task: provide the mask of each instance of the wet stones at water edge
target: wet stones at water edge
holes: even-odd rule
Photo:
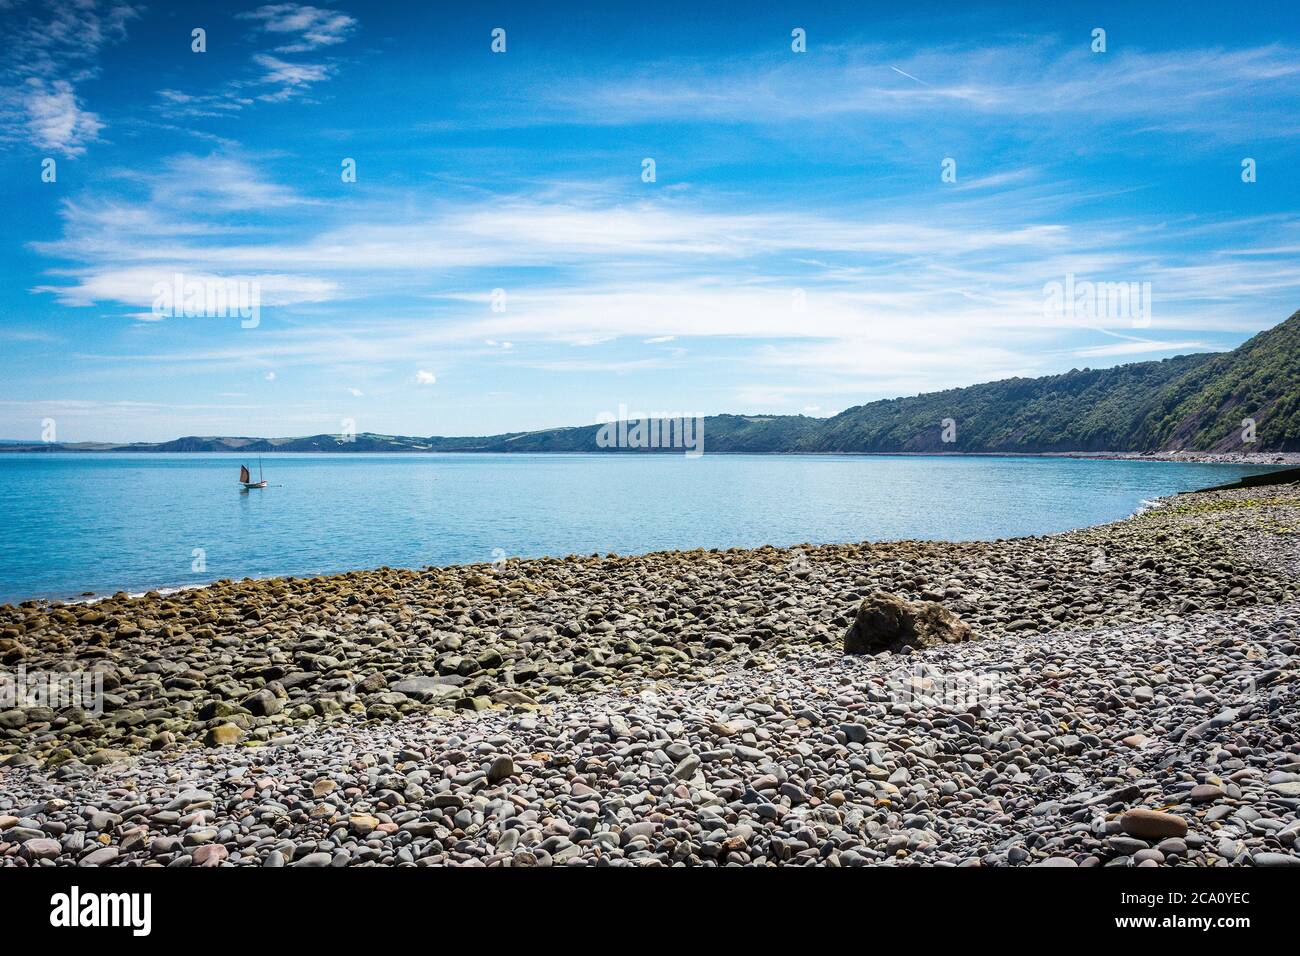
[[[843,636],[843,650],[849,654],[871,654],[908,649],[921,649],[972,640],[972,630],[969,625],[937,603],[926,601],[910,601],[897,595],[878,591],[865,598],[858,607],[854,620]]]
[[[307,581],[232,582],[176,595],[115,599],[88,606],[29,604],[0,609],[0,644],[32,670],[100,668],[105,676],[104,713],[33,707],[0,714],[0,867],[679,866],[1300,866],[1300,488],[1275,487],[1189,496],[1105,528],[987,543],[897,542],[800,548],[766,549],[518,562],[497,573],[474,568],[363,572]],[[931,601],[969,625],[979,640],[942,641],[909,659],[840,653],[843,632],[875,593],[913,605]],[[951,692],[979,694],[973,709]]]
[[[987,542],[900,541],[510,561],[497,571],[485,565],[417,570],[386,568],[313,578],[225,581],[185,592],[117,595],[85,605],[32,601],[0,606],[0,671],[72,676],[102,686],[101,707],[9,704],[0,692],[0,766],[108,767],[147,753],[265,748],[283,736],[354,721],[381,724],[417,717],[529,713],[612,688],[632,694],[660,681],[690,685],[732,665],[763,671],[788,655],[819,647],[837,652],[865,597],[880,592],[914,603],[934,602],[969,626],[979,643],[1103,627],[1131,628],[1212,613],[1255,612],[1300,601],[1294,554],[1300,528],[1300,488],[1282,486],[1181,496],[1123,522],[1061,534]],[[1281,687],[1285,671],[1260,672],[1259,687]],[[1147,707],[1160,688],[1143,684],[1133,694]],[[923,656],[968,646],[939,639]],[[1125,737],[1152,737],[1151,728],[1135,727]]]

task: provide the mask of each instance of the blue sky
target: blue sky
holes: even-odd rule
[[[475,434],[593,422],[606,412],[831,414],[863,401],[984,381],[1229,348],[1300,309],[1300,16],[1293,3],[1225,4],[859,4],[620,4],[446,4],[34,3],[0,0],[0,174],[5,184],[0,235],[0,437],[35,439],[51,417],[60,440],[159,440],[186,434],[288,435],[357,430],[407,434]],[[178,273],[192,281],[244,283],[261,301],[256,328],[230,316],[158,315],[155,288]],[[1150,321],[1106,314],[1057,315],[1044,307],[1046,284],[1075,280],[1151,284]],[[207,52],[191,52],[193,28],[206,30]],[[506,52],[492,53],[492,29],[506,30]],[[806,30],[806,53],[791,50],[793,29]],[[1243,159],[1255,160],[1256,182],[1242,182]],[[1096,27],[1105,29],[1106,52],[1092,51]],[[346,158],[356,161],[356,182],[341,179]],[[655,182],[643,182],[643,160],[655,160]],[[42,181],[43,160],[54,160],[55,182]]]

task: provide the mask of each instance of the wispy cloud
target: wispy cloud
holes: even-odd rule
[[[290,98],[307,87],[324,79],[329,75],[329,68],[323,64],[296,63],[288,62],[267,54],[257,54],[253,61],[265,71],[260,79],[262,83],[276,88],[275,92],[261,95],[261,99],[276,100]]]
[[[704,195],[618,202],[595,190],[571,192],[567,201],[546,195],[449,198],[402,193],[339,207],[315,201],[267,178],[258,163],[224,152],[173,158],[147,178],[124,172],[121,185],[136,196],[79,195],[63,204],[63,237],[33,247],[65,263],[35,290],[70,306],[119,307],[123,316],[145,317],[153,286],[178,272],[205,279],[258,283],[267,322],[255,333],[216,345],[116,354],[117,361],[214,368],[336,366],[387,366],[397,355],[431,359],[519,342],[585,348],[627,340],[648,344],[730,341],[728,354],[781,380],[773,393],[843,395],[846,381],[913,391],[1051,370],[1062,354],[1095,360],[1209,348],[1187,332],[1247,329],[1259,319],[1232,306],[1248,296],[1261,311],[1300,295],[1300,279],[1285,252],[1250,254],[1240,235],[1265,233],[1264,249],[1287,250],[1300,236],[1300,218],[1282,216],[1209,228],[1199,222],[1152,223],[1051,217],[1025,223],[1020,208],[998,209],[1020,177],[988,183],[988,202],[904,199],[849,209],[716,209]],[[1151,282],[1156,298],[1155,327],[1167,334],[1096,345],[1077,342],[1078,335],[1130,328],[1131,316],[1059,316],[1044,310],[1044,284],[1068,275],[1102,281]],[[666,358],[606,353],[580,357],[514,350],[511,364],[559,374],[626,373],[665,367]],[[326,309],[309,322],[289,321],[303,305]],[[669,364],[709,361],[706,354],[676,353]],[[494,311],[492,289],[508,291],[508,308]],[[432,372],[421,368],[412,381],[432,385]],[[377,316],[367,303],[385,303]]]
[[[264,49],[251,55],[249,75],[233,79],[216,90],[189,91],[166,88],[159,91],[159,110],[170,115],[213,118],[235,114],[259,102],[274,103],[303,97],[314,86],[330,78],[336,69],[336,58],[320,57],[310,60],[287,58],[299,54],[314,54],[347,41],[358,28],[358,19],[348,14],[307,5],[289,3],[266,5],[237,15],[237,19],[250,23],[253,42],[269,39],[276,44],[269,51]]]
[[[104,47],[125,38],[128,24],[140,14],[140,7],[127,3],[80,0],[54,5],[39,2],[15,4],[5,11],[6,22],[12,29],[0,47],[0,141],[26,141],[40,149],[68,156],[82,155],[106,126],[99,114],[87,108],[78,87],[98,75],[100,54]]]
[[[1259,131],[1260,109],[1278,121],[1265,129],[1271,137],[1291,136],[1296,131],[1300,50],[1280,44],[1233,50],[1214,48],[1154,51],[1130,48],[1095,57],[1085,45],[1020,39],[1014,43],[961,47],[900,48],[874,44],[839,44],[819,48],[816,61],[796,56],[778,62],[764,56],[645,63],[613,76],[577,77],[547,89],[545,102],[528,101],[531,118],[515,117],[522,122],[575,121],[596,124],[627,124],[654,121],[763,124],[844,120],[850,117],[894,117],[950,107],[1005,120],[1068,116],[1079,127],[1124,117],[1142,121],[1135,129],[1207,133],[1221,138],[1245,127]]]
[[[104,125],[98,115],[82,108],[72,84],[64,80],[47,81],[37,77],[29,77],[24,84],[25,104],[28,128],[33,144],[40,149],[57,151],[69,156],[84,153],[87,145],[97,139]]]
[[[437,137],[419,129],[423,108],[395,106],[387,74],[363,97],[341,89],[326,110],[311,101],[344,66],[360,27],[354,15],[324,5],[268,4],[231,19],[242,32],[225,80],[162,92],[152,118],[222,143],[206,155],[140,151],[123,137],[121,166],[101,165],[84,187],[45,191],[59,218],[26,247],[43,261],[23,276],[35,314],[94,330],[67,350],[70,365],[101,380],[203,381],[260,393],[316,394],[321,402],[417,417],[462,402],[468,420],[507,375],[517,400],[506,428],[554,415],[553,423],[576,420],[559,405],[603,382],[652,398],[683,387],[716,399],[711,410],[834,410],[865,399],[1099,363],[1214,348],[1279,320],[1300,302],[1300,220],[1285,190],[1300,61],[1293,46],[1142,51],[1125,44],[1101,58],[1057,39],[1001,39],[988,46],[820,44],[805,57],[767,53],[624,60],[617,71],[594,69],[592,56],[528,62],[479,55],[426,80],[441,93]],[[78,150],[118,119],[111,101],[86,102],[75,71],[23,75],[17,89],[46,96],[44,111],[23,101],[22,134],[32,140],[36,115],[47,140]],[[154,286],[179,272],[192,279],[257,285],[264,314],[256,329],[183,318],[146,322]],[[1045,285],[1065,279],[1151,284],[1154,312],[1148,328],[1126,315],[1056,314],[1045,306]],[[369,145],[362,184],[340,184],[332,148],[344,132]],[[322,122],[322,137],[280,137],[271,101],[296,100],[304,123]],[[1259,184],[1237,181],[1244,142],[1261,160]],[[641,155],[659,156],[659,183],[639,181]],[[939,159],[959,157],[958,182],[940,183]],[[392,49],[393,75],[422,80]],[[1209,183],[1208,209],[1187,196]],[[224,139],[238,131],[257,151]]]
[[[311,276],[274,273],[215,273],[194,269],[186,271],[159,265],[146,265],[85,275],[72,285],[35,286],[33,292],[54,294],[62,305],[87,306],[103,303],[117,303],[130,309],[127,315],[148,321],[158,318],[149,311],[159,285],[171,287],[178,274],[187,282],[197,282],[212,286],[237,283],[247,288],[257,287],[260,305],[270,307],[331,301],[338,297],[338,286],[330,280]]]
[[[268,33],[287,36],[289,42],[276,48],[278,52],[287,53],[307,52],[322,47],[341,43],[349,37],[358,25],[356,19],[342,12],[323,9],[308,5],[286,3],[269,5],[239,15],[240,19],[255,21]]]
[[[1071,354],[1080,358],[1108,358],[1155,353],[1171,354],[1213,350],[1212,346],[1204,342],[1195,340],[1176,341],[1139,340],[1085,348],[1076,350]]]

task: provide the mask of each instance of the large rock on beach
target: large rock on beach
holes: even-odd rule
[[[843,636],[843,651],[849,654],[871,654],[911,647],[919,649],[969,641],[972,636],[972,628],[954,614],[937,603],[925,601],[910,601],[898,595],[877,591],[865,598],[858,607],[854,620]]]
[[[392,691],[423,702],[430,702],[450,697],[454,698],[462,695],[458,685],[464,683],[463,678],[440,676],[418,676],[392,684]]]
[[[1124,812],[1120,819],[1120,827],[1126,834],[1145,839],[1181,838],[1186,836],[1189,828],[1187,820],[1174,814],[1143,808],[1135,808]]]
[[[204,739],[205,744],[210,747],[217,747],[236,743],[243,737],[243,731],[237,726],[233,724],[222,724],[208,730]]]
[[[83,674],[102,682],[102,711],[0,704],[0,777],[32,766],[70,777],[154,752],[175,760],[206,743],[238,759],[321,724],[408,721],[423,715],[480,721],[502,714],[545,713],[566,701],[615,687],[634,693],[654,685],[713,680],[733,665],[767,674],[791,653],[839,646],[868,594],[937,603],[969,625],[980,640],[1020,643],[1053,633],[1139,625],[1286,606],[1300,600],[1295,529],[1300,523],[1296,485],[1181,496],[1116,524],[1045,536],[988,542],[874,542],[534,559],[491,570],[485,565],[415,569],[382,568],[309,578],[226,580],[178,593],[116,594],[84,606],[32,601],[0,606],[0,651],[22,645],[27,672]],[[1277,720],[1277,705],[1241,705],[1235,663],[1225,674],[1204,676],[1194,691],[1171,685],[1164,667],[1119,678],[1107,706],[1123,714],[1132,704],[1152,716],[1114,728],[1127,752],[1145,757],[1164,735],[1183,731],[1186,742],[1223,743],[1264,712]],[[892,628],[857,626],[849,647],[931,647],[925,656],[967,650],[963,628],[919,604],[906,614],[863,615]],[[1239,807],[1232,780],[1181,778],[1179,793],[1212,814]],[[1296,687],[1289,650],[1259,671],[1252,704],[1283,699]],[[722,710],[703,719],[727,729],[727,739],[751,753],[753,714]],[[1300,797],[1289,754],[1268,786],[1278,802]],[[1267,645],[1252,633],[1240,651],[1254,661]],[[1163,712],[1192,700],[1197,710],[1176,720]],[[1089,747],[1092,724],[1062,748]],[[920,674],[913,696],[930,697],[929,677]],[[493,744],[488,751],[522,760],[524,752]],[[665,751],[665,775],[685,758]],[[21,808],[5,804],[0,784],[0,816]],[[856,717],[835,723],[869,725]]]

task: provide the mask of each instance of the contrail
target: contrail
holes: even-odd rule
[[[931,85],[910,74],[895,67],[891,66],[890,69],[894,70],[897,73],[928,87]]]

